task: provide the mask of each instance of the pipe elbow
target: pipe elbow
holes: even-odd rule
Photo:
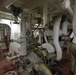
[[[54,25],[54,35],[53,39],[55,40],[53,40],[55,48],[56,48],[56,55],[57,55],[56,59],[57,61],[61,60],[62,56],[62,52],[59,42],[59,30],[61,19],[61,17],[58,17]]]

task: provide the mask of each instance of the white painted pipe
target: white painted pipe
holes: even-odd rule
[[[48,29],[49,30],[45,30],[44,35],[44,39],[47,44],[49,42],[47,38],[47,36],[52,36],[53,35],[53,31],[52,31]]]
[[[47,49],[48,53],[52,53],[55,52],[54,46],[50,43],[48,42],[46,33],[44,33],[44,37],[45,43],[42,44],[42,48],[43,48]]]
[[[42,36],[39,32],[39,36],[38,43],[40,43],[41,45],[42,41]]]
[[[75,0],[75,4],[74,11],[73,23],[73,31],[74,35],[73,42],[74,43],[76,44],[76,0]]]
[[[47,18],[48,10],[48,5],[47,1],[44,1],[43,8],[43,24],[44,26],[47,22]]]
[[[73,16],[74,14],[72,9],[70,5],[70,0],[64,0],[63,5],[63,9],[64,7],[73,18]]]
[[[42,48],[43,48],[47,49],[48,53],[52,53],[56,51],[55,50],[52,44],[48,43],[44,43],[43,45],[42,43]]]
[[[71,6],[68,6],[67,9],[68,13],[73,17],[74,14],[72,9]]]
[[[67,26],[68,28],[69,22],[67,20],[65,21],[64,22],[62,26],[62,30],[64,35],[68,35]]]
[[[20,42],[21,46],[20,51],[20,55],[23,55],[21,56],[26,55],[27,50],[26,49],[26,24],[25,20],[24,13],[22,13],[21,24],[21,33]]]
[[[44,34],[44,39],[47,44],[48,42],[47,37],[45,33]]]
[[[5,28],[5,36],[7,36],[7,28]]]
[[[54,45],[56,49],[57,57],[56,56],[57,61],[61,60],[62,58],[62,52],[59,42],[59,30],[61,19],[63,17],[58,17],[54,25],[54,35],[53,39]]]

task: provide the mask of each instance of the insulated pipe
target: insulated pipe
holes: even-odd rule
[[[54,46],[52,44],[48,43],[45,43],[41,45],[43,49],[44,48],[47,49],[48,53],[54,53],[55,51]]]
[[[72,18],[74,14],[72,9],[71,6],[68,6],[67,9],[68,12],[71,16]]]
[[[73,30],[74,34],[73,43],[76,43],[76,0],[75,0],[75,4],[74,11],[73,23]]]
[[[48,42],[47,37],[44,31],[44,39],[47,44]]]
[[[64,10],[67,10],[68,13],[70,14],[71,18],[73,17],[74,13],[70,5],[70,0],[63,0],[64,1],[63,4],[61,4],[62,7],[61,8],[57,5],[51,0],[48,1],[51,2],[56,8],[59,9],[63,14],[66,15],[68,19],[68,15],[66,14],[66,12],[64,12]],[[70,20],[70,17],[69,20]],[[63,6],[62,5],[63,5]]]
[[[42,36],[39,32],[39,36],[38,43],[40,43],[41,45],[42,41],[42,37],[41,39]]]
[[[44,1],[43,8],[43,24],[44,26],[47,22],[47,18],[48,10],[48,5],[47,1]]]
[[[54,46],[50,43],[49,43],[47,39],[47,34],[46,36],[47,33],[50,34],[47,32],[45,33],[44,31],[44,37],[45,43],[44,43],[40,46],[43,46],[41,47],[47,49],[48,53],[52,53],[55,52]]]
[[[59,30],[61,19],[63,17],[58,17],[54,25],[54,35],[53,39],[54,45],[56,49],[57,57],[56,58],[58,61],[61,60],[62,56],[62,52],[59,42]]]
[[[64,0],[63,4],[63,8],[65,8],[71,16],[72,18],[74,14],[72,9],[70,5],[70,0]]]
[[[44,39],[46,43],[50,42],[48,41],[47,36],[50,36],[53,35],[53,31],[49,30],[49,28],[47,28],[47,30],[44,31]],[[46,27],[45,27],[46,28]]]
[[[67,28],[69,23],[66,19],[66,22],[65,20],[62,26],[62,30],[64,35],[68,35]]]
[[[21,46],[20,53],[21,55],[25,55],[26,53],[26,24],[25,19],[23,11],[21,15],[22,16],[21,21],[21,33],[20,42]]]

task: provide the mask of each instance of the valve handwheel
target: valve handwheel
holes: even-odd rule
[[[5,75],[17,75],[17,72],[13,71],[10,71],[4,74]]]

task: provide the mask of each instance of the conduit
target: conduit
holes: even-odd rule
[[[61,19],[63,17],[58,17],[54,25],[54,35],[53,39],[54,45],[56,49],[57,57],[56,58],[58,61],[61,60],[62,56],[62,52],[59,42],[59,30]]]
[[[62,26],[62,30],[64,35],[68,35],[67,28],[69,23],[66,19],[66,22],[65,20]]]

